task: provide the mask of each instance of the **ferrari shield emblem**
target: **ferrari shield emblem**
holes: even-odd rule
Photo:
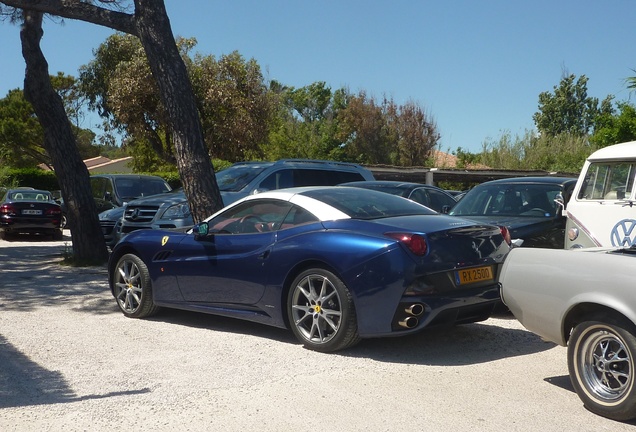
[[[161,245],[163,246],[168,242],[169,238],[169,236],[164,236],[161,241]]]

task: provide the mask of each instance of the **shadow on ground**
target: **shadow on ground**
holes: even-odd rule
[[[75,402],[85,400],[120,396],[125,395],[147,393],[151,390],[147,388],[102,394],[85,395],[81,396],[74,393],[60,372],[45,369],[33,362],[9,343],[1,334],[0,337],[0,385],[0,408]]]

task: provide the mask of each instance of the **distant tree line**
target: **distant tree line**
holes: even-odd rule
[[[191,80],[210,157],[231,162],[256,159],[307,158],[349,161],[367,164],[386,164],[406,166],[426,165],[440,138],[435,121],[423,108],[414,102],[399,105],[389,98],[378,100],[362,91],[355,94],[344,88],[333,90],[323,82],[316,82],[301,88],[290,87],[276,81],[266,82],[256,60],[246,60],[237,52],[216,57],[192,52],[197,42],[193,39],[177,38],[177,44]],[[129,35],[117,33],[109,37],[95,52],[95,59],[81,68],[77,78],[60,74],[53,81],[64,101],[70,118],[79,119],[82,103],[97,112],[103,120],[103,130],[107,132],[98,138],[90,129],[74,127],[82,157],[132,155],[135,171],[156,171],[174,169],[175,159],[171,124],[139,39]],[[42,131],[20,89],[15,89],[0,101],[0,149],[4,163],[14,166],[27,166],[49,162],[42,148]],[[122,146],[116,146],[116,136],[123,137]],[[5,132],[7,123],[14,125],[10,134]]]
[[[455,153],[462,165],[479,164],[498,169],[527,170],[531,169],[578,173],[587,157],[597,149],[618,143],[636,140],[636,108],[629,102],[615,102],[613,96],[609,95],[601,101],[587,95],[587,85],[588,79],[584,74],[577,78],[574,74],[564,74],[559,85],[554,87],[552,92],[542,92],[538,98],[538,110],[533,117],[536,129],[514,136],[509,132],[504,132],[496,139],[485,139],[480,153],[471,153],[458,148]],[[627,78],[628,88],[636,89],[636,78]]]

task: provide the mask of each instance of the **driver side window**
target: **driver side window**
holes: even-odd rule
[[[241,234],[267,232],[277,230],[281,225],[291,206],[290,203],[271,200],[250,200],[229,209],[208,222],[210,227],[209,234]]]

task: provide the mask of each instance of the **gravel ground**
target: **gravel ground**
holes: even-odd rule
[[[573,390],[567,376],[566,351],[524,330],[512,316],[502,314],[482,323],[461,326],[445,331],[431,331],[408,337],[367,340],[349,350],[334,354],[322,354],[303,349],[288,331],[233,319],[167,310],[148,320],[125,319],[108,290],[106,267],[72,268],[58,265],[70,239],[68,232],[63,242],[23,239],[0,242],[0,431],[206,431],[295,431],[299,430],[386,431],[634,431],[635,423],[618,423],[587,412]]]

